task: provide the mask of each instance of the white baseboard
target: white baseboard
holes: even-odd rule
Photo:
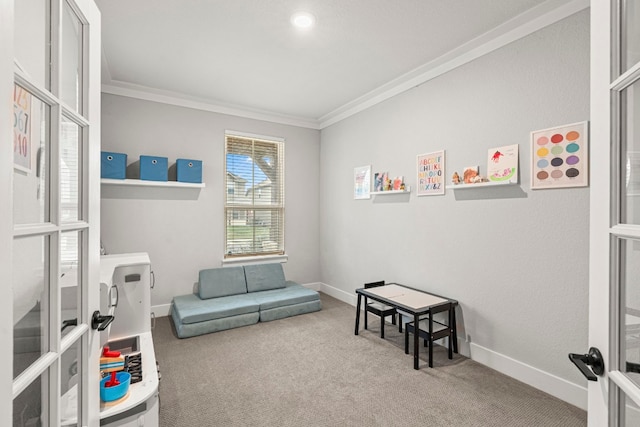
[[[320,286],[317,290],[339,300],[355,307],[357,301],[357,297],[355,294],[349,293],[331,286],[323,283],[319,283]]]
[[[587,388],[575,384],[509,357],[473,343],[466,343],[459,338],[460,354],[466,354],[468,349],[471,359],[482,364],[569,403],[587,411]],[[326,284],[320,283],[317,290],[355,307],[357,300],[357,296]]]
[[[171,303],[167,304],[163,304],[154,306],[151,307],[151,312],[154,313],[155,317],[159,317],[168,316],[170,315],[171,305]]]
[[[311,289],[317,291],[321,291],[321,288],[323,284],[319,282],[314,282],[316,283],[301,284],[306,288]]]
[[[580,386],[504,355],[471,342],[470,349],[471,359],[475,361],[536,388],[584,410],[587,410],[587,388]]]

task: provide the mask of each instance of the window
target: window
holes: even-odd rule
[[[226,187],[225,214],[225,258],[266,255],[284,255],[284,141],[280,139],[227,132],[225,136],[225,183]]]

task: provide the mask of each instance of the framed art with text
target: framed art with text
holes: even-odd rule
[[[417,156],[417,196],[439,195],[443,195],[445,191],[444,179],[445,175],[445,151],[441,150],[433,153],[421,154]]]

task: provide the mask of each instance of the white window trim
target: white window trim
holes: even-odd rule
[[[265,263],[276,263],[274,262],[286,263],[288,259],[288,255],[287,253],[276,255],[260,255],[242,256],[225,258],[225,254],[223,250],[223,257],[221,261],[221,265],[245,265]],[[228,135],[230,135],[252,139],[265,140],[285,144],[285,138],[266,135],[256,134],[228,129],[225,129],[225,142]],[[225,177],[227,172],[225,166],[224,168]],[[284,173],[281,179],[285,180]],[[225,158],[226,156],[226,147],[225,149]],[[225,193],[225,198],[228,196]],[[283,204],[285,202],[283,198]]]
[[[260,264],[267,263],[286,263],[288,260],[288,254],[285,253],[284,255],[274,255],[252,256],[243,257],[223,258],[221,262],[222,265],[235,265],[239,264],[244,265]]]

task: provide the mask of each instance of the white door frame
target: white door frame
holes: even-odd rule
[[[12,98],[14,57],[13,44],[13,0],[0,0],[0,98],[6,102],[0,102],[0,164],[0,198],[3,202],[4,207],[0,227],[0,270],[7,281],[12,284],[12,252],[13,230],[12,189],[13,159],[12,145],[8,142],[13,138],[11,117],[13,104],[8,101]],[[10,355],[10,363],[0,363],[0,425],[12,425],[12,393],[13,359]],[[4,343],[3,350],[6,354],[13,355],[13,336],[11,327],[13,320],[13,302],[12,291],[8,293],[5,286],[4,297],[0,299],[0,341]]]
[[[590,237],[589,278],[589,347],[596,347],[601,351],[605,364],[605,375],[599,377],[598,382],[588,381],[588,422],[590,426],[606,426],[608,422],[607,404],[608,400],[608,380],[606,372],[609,366],[609,271],[610,181],[610,96],[609,92],[610,74],[610,26],[611,13],[609,0],[591,0],[591,56],[590,113],[591,117],[590,130],[591,161],[590,170]]]

